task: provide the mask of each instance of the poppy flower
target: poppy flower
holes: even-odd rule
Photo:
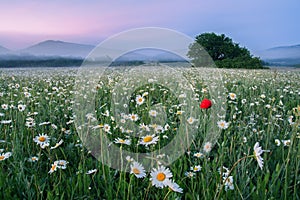
[[[203,109],[207,109],[211,107],[212,106],[212,102],[208,99],[205,98],[205,100],[204,98],[200,104],[200,108]]]

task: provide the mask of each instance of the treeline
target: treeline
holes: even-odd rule
[[[0,60],[0,67],[3,68],[8,68],[37,67],[77,67],[81,66],[84,61],[84,59],[76,58],[49,58],[47,59],[29,59],[9,60]],[[112,66],[135,66],[142,65],[145,63],[142,61],[116,61],[118,62],[113,62],[109,65]],[[103,65],[104,63],[107,64],[107,62],[102,62],[98,61],[92,62],[85,61],[85,64],[98,65]]]
[[[21,60],[23,59],[17,60],[0,60],[0,67],[5,68],[10,68],[29,67],[69,67],[74,66],[74,67],[82,65],[83,59],[75,58],[50,58],[48,59],[43,59],[37,60],[39,59],[35,59],[29,60],[31,59],[27,59]]]

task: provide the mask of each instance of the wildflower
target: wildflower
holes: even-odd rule
[[[198,152],[194,154],[194,157],[200,158],[204,156],[202,153]]]
[[[208,153],[209,152],[211,151],[212,147],[212,146],[211,142],[206,142],[203,147],[204,152]]]
[[[12,122],[12,120],[1,120],[1,124],[8,124]]]
[[[114,142],[116,143],[130,145],[131,144],[131,140],[129,139],[124,139],[126,140],[119,138],[115,138],[115,141]]]
[[[289,124],[292,125],[294,124],[293,119],[294,117],[293,116],[289,116],[288,119]]]
[[[212,106],[212,102],[208,99],[205,98],[205,100],[204,98],[200,104],[200,108],[203,109],[207,109],[211,107]]]
[[[141,138],[140,142],[138,143],[146,146],[153,144],[156,144],[159,139],[159,138],[157,135],[156,137],[154,133],[153,135],[147,135]]]
[[[62,138],[58,143],[54,144],[56,145],[50,148],[51,150],[54,149],[55,149],[60,146],[63,142]]]
[[[185,172],[185,176],[188,176],[186,177],[191,178],[195,176],[195,173],[193,172]]]
[[[164,129],[165,130],[167,130],[165,131],[169,130],[170,126],[169,124],[165,124]]]
[[[218,169],[219,173],[224,177],[228,177],[229,173],[230,172],[228,168],[223,166],[222,168],[222,172],[221,169]]]
[[[27,160],[30,162],[36,162],[40,159],[36,156],[33,156]]]
[[[129,156],[126,156],[126,160],[129,162],[133,162],[135,160]]]
[[[221,120],[217,122],[218,127],[221,129],[227,129],[229,127],[229,123],[223,120]]]
[[[228,95],[231,100],[235,100],[236,98],[236,94],[234,93],[229,93],[229,95]]]
[[[52,174],[53,172],[57,170],[57,165],[56,164],[52,164],[50,169],[48,173]]]
[[[6,104],[2,104],[1,106],[3,110],[7,110],[8,109],[8,105]]]
[[[48,146],[49,146],[49,142],[50,138],[46,135],[48,134],[39,134],[39,136],[37,136],[33,139],[34,141],[35,142],[43,149]]]
[[[181,115],[186,111],[179,110],[176,112],[176,115]]]
[[[85,173],[88,175],[92,174],[97,172],[97,169],[92,169],[94,170],[89,170]]]
[[[256,161],[257,159],[258,164],[261,169],[263,168],[263,158],[261,156],[262,153],[265,152],[269,152],[269,150],[262,150],[262,147],[259,146],[259,142],[256,142],[254,146],[254,154]]]
[[[27,98],[31,97],[31,93],[28,92],[24,92],[25,97]]]
[[[166,168],[163,166],[159,166],[157,169],[155,168],[152,170],[150,174],[151,176],[150,180],[152,181],[152,185],[158,187],[158,188],[162,188],[166,186],[167,186],[167,180],[171,178],[173,176],[171,172],[168,168]]]
[[[137,114],[131,114],[128,116],[131,121],[137,121],[139,118]]]
[[[169,188],[170,189],[175,192],[182,193],[183,193],[183,189],[176,183],[172,180],[171,179],[167,179],[166,182],[166,184]]]
[[[2,161],[10,157],[12,154],[11,152],[8,152],[0,154],[0,161]]]
[[[279,139],[275,139],[275,144],[278,146],[280,146],[281,143]]]
[[[111,128],[109,124],[104,124],[103,127],[104,131],[109,133],[110,132],[110,128]]]
[[[283,145],[285,146],[289,146],[291,142],[290,139],[288,140],[282,140]]]
[[[26,121],[25,126],[27,126],[29,128],[33,127],[34,125],[35,127],[35,123],[33,118],[29,117],[30,118],[26,118]]]
[[[58,160],[53,163],[58,166],[57,167],[57,168],[66,169],[66,164],[67,166],[68,162],[64,160]]]
[[[149,126],[144,124],[143,122],[142,124],[140,124],[139,128],[148,132],[150,131],[150,130]]]
[[[199,165],[192,167],[190,167],[191,171],[197,172],[201,170],[203,168]]]
[[[130,165],[131,169],[130,174],[134,174],[137,178],[142,178],[146,176],[145,170],[143,166],[139,163],[134,161],[131,165],[131,167]]]
[[[26,106],[27,105],[23,105],[19,104],[18,106],[18,110],[21,112],[25,110]]]
[[[156,125],[155,127],[154,125],[154,129],[155,133],[163,133],[164,132],[164,128],[162,126],[158,125]]]
[[[190,116],[187,120],[187,121],[189,124],[193,124],[196,120],[195,118],[191,117]]]
[[[145,99],[144,100],[143,96],[139,95],[136,96],[136,101],[137,105],[142,105],[144,103]]]
[[[225,176],[223,177],[223,181],[225,184],[225,191],[229,190],[227,189],[234,190],[233,180],[233,176],[228,176],[230,177]]]
[[[157,111],[155,110],[150,110],[149,113],[150,116],[155,117],[157,116]]]

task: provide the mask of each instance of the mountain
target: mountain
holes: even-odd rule
[[[0,54],[9,54],[10,52],[10,50],[2,46],[0,46]]]
[[[90,45],[83,44],[79,44],[60,41],[48,40],[43,42],[42,42],[19,51],[20,54],[25,54],[37,56],[49,56],[70,57],[77,57],[84,58],[90,53],[93,48],[94,50],[94,46]]]
[[[150,62],[169,61],[173,62],[178,61],[184,61],[184,59],[177,55],[173,53],[162,50],[156,49],[147,48],[145,49],[141,49],[130,52],[127,53],[123,55],[116,59],[116,61],[124,61],[122,62],[131,61],[143,61]]]
[[[271,64],[276,65],[295,65],[300,64],[300,43],[299,45],[285,46],[276,47],[268,49],[264,51],[260,52],[259,57],[260,55],[261,59]]]

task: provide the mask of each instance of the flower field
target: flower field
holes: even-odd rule
[[[75,87],[78,82],[76,68],[1,69],[0,70],[0,199],[259,199],[300,199],[300,71],[248,70],[220,70],[220,76],[214,76],[215,72],[190,69],[179,69],[180,73],[189,84],[185,85],[176,75],[160,80],[153,75],[147,78],[147,84],[142,84],[119,73],[104,74],[97,83],[86,79],[80,83],[81,90]],[[85,113],[84,119],[80,120],[76,110],[81,110],[81,104],[76,97],[94,106],[95,112]],[[105,150],[109,152],[113,146],[118,152],[109,164],[104,164],[102,155]],[[89,101],[84,92],[92,85],[95,101]],[[144,154],[148,161],[143,161],[139,154]],[[83,135],[84,130],[89,130],[92,134]],[[107,139],[108,143],[102,143],[103,138]],[[135,153],[126,155],[125,151]],[[172,148],[168,147],[171,142]]]

